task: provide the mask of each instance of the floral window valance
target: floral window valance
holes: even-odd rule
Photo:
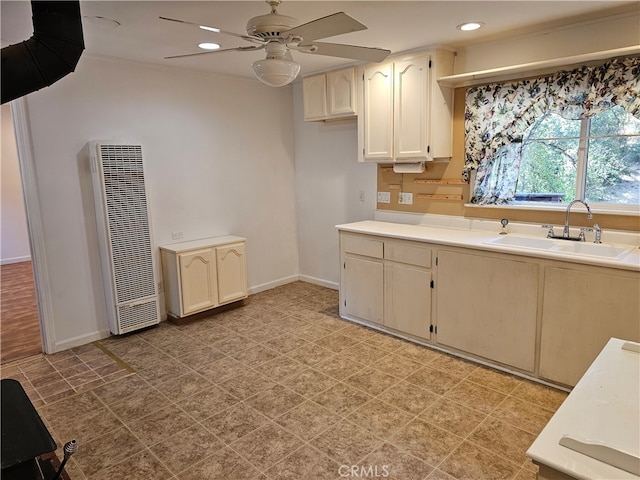
[[[580,119],[598,114],[618,104],[634,116],[640,119],[640,59],[635,57],[614,59],[598,67],[585,66],[569,71],[563,71],[541,78],[501,84],[496,83],[468,89],[466,96],[465,125],[465,165],[463,175],[467,178],[471,170],[477,170],[475,187],[472,202],[483,204],[508,204],[513,200],[518,176],[523,135],[527,128],[547,112],[556,113],[566,119]]]

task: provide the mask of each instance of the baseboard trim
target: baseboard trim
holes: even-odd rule
[[[257,286],[249,287],[248,292],[250,295],[262,292],[268,290],[297,281],[300,279],[300,275],[293,275],[276,280],[258,285]]]
[[[3,259],[0,260],[0,265],[5,265],[24,262],[31,261],[31,256],[22,256],[20,257],[15,257]]]
[[[54,345],[54,351],[46,353],[51,354],[70,349],[76,347],[91,343],[95,341],[102,340],[111,336],[111,332],[107,330],[107,331],[96,332],[89,334],[72,338],[58,343],[57,341]]]
[[[328,288],[335,290],[339,290],[339,283],[335,282],[332,282],[314,277],[306,275],[299,275],[299,281],[303,281]]]

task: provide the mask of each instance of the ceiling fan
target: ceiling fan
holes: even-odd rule
[[[323,55],[372,62],[381,62],[392,52],[386,49],[320,42],[316,40],[338,35],[367,29],[367,27],[345,13],[340,12],[302,24],[295,18],[280,14],[276,10],[283,0],[265,0],[271,7],[271,13],[254,17],[248,21],[245,34],[234,33],[214,27],[177,19],[162,17],[160,19],[194,26],[204,30],[240,38],[252,44],[233,48],[211,50],[203,52],[165,57],[165,59],[178,58],[231,51],[254,51],[264,49],[266,53],[266,59],[253,62],[252,67],[258,79],[264,84],[275,87],[287,85],[295,79],[300,70],[300,65],[293,60],[290,50],[295,50],[303,53]]]

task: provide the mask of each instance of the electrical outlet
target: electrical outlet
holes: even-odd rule
[[[407,192],[400,192],[399,195],[399,199],[398,203],[401,204],[405,205],[409,205],[413,204],[413,193]]]
[[[365,199],[365,192],[364,190],[360,190],[359,193],[359,202],[364,203]]]
[[[178,240],[183,239],[183,232],[172,232],[172,240]]]
[[[380,203],[390,203],[390,192],[377,192],[377,202]]]

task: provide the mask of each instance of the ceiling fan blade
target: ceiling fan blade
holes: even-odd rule
[[[293,28],[283,33],[283,37],[291,35],[302,37],[305,44],[317,39],[330,37],[341,34],[363,30],[367,30],[367,27],[342,11],[334,14],[311,21]]]
[[[225,31],[218,28],[178,19],[169,18],[160,16],[159,18],[163,20],[184,24],[197,27],[203,30],[210,31],[216,33],[220,33],[226,35],[232,36],[246,40],[252,42],[261,44],[265,43],[263,39],[259,37],[252,36],[244,34],[239,34],[232,32]]]
[[[264,48],[262,45],[256,45],[254,46],[244,46],[232,48],[213,50],[188,54],[177,55],[164,57],[164,59],[170,59],[187,57],[203,55],[219,53],[231,51],[251,51],[260,50]]]
[[[300,50],[306,53],[344,58],[372,62],[381,62],[392,52],[389,50],[376,48],[319,42],[314,42],[310,45],[300,45]],[[305,49],[313,46],[317,47],[315,50],[309,51]]]

